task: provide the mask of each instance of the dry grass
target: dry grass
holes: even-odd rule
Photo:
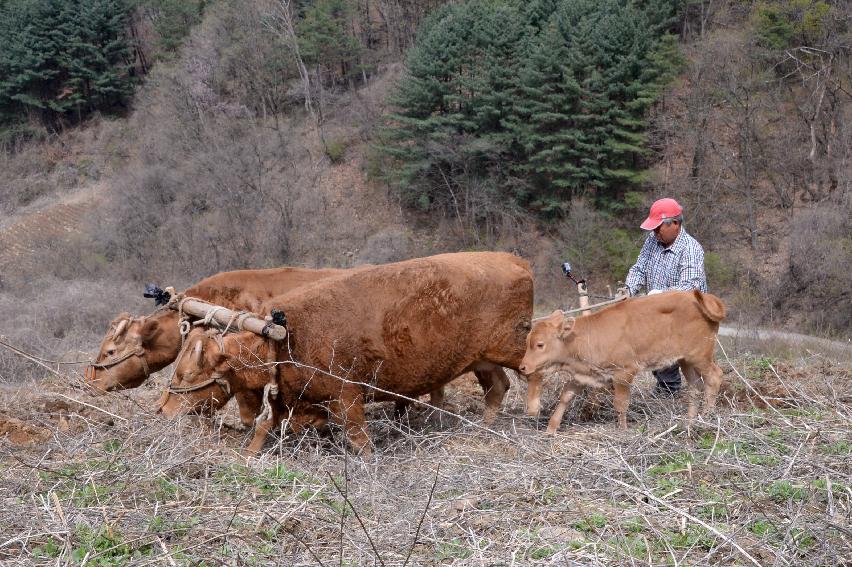
[[[544,422],[522,417],[524,388],[516,381],[499,419],[490,431],[448,415],[417,409],[401,422],[388,417],[388,405],[373,406],[368,417],[377,452],[367,460],[346,455],[340,431],[307,434],[270,443],[259,459],[244,460],[236,453],[248,435],[235,429],[233,412],[208,421],[192,417],[168,423],[149,411],[158,392],[153,384],[128,394],[90,396],[79,383],[52,378],[5,389],[0,408],[0,525],[0,562],[4,565],[530,565],[718,565],[836,565],[852,561],[852,437],[852,388],[849,370],[825,363],[805,367],[749,356],[727,366],[728,385],[720,413],[696,424],[689,435],[683,426],[684,402],[650,398],[650,377],[644,377],[634,390],[628,433],[617,432],[610,401],[595,395],[554,438],[543,434]],[[454,411],[470,420],[481,416],[481,398],[472,379],[454,383],[448,395]]]

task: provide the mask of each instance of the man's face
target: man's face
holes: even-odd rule
[[[658,241],[666,246],[670,246],[675,240],[679,234],[680,230],[680,223],[673,220],[666,220],[653,231]]]

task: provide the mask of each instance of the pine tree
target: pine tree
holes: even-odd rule
[[[419,36],[417,45],[408,53],[406,76],[390,102],[401,109],[391,116],[394,125],[388,132],[389,143],[383,149],[398,161],[395,181],[401,185],[404,197],[422,207],[430,207],[442,192],[434,187],[446,187],[448,179],[460,171],[485,175],[494,167],[510,138],[506,123],[512,112],[511,90],[515,81],[518,44],[523,36],[523,26],[515,3],[476,0],[465,4],[446,6],[427,19]]]
[[[664,59],[673,55],[671,40],[659,39],[672,20],[676,0],[559,0],[501,1],[472,0],[446,7],[427,22],[407,59],[407,72],[392,102],[397,108],[385,148],[396,161],[397,182],[406,189],[412,201],[428,208],[436,202],[434,187],[453,184],[460,176],[485,176],[500,185],[506,196],[544,215],[559,215],[577,192],[591,192],[600,202],[615,203],[629,186],[643,180],[647,111],[671,76],[673,67],[665,68]]]
[[[29,0],[4,5],[0,12],[0,114],[8,121],[20,121],[22,113],[32,118],[39,118],[44,125],[56,129],[64,119],[78,120],[95,109],[108,109],[124,100],[132,91],[132,78],[129,72],[130,52],[126,36],[128,6],[121,0]]]
[[[341,77],[345,77],[353,71],[360,49],[359,41],[352,35],[350,22],[353,16],[353,8],[349,0],[318,0],[307,8],[298,25],[299,49],[307,65],[318,67],[324,67],[333,73],[337,73]]]
[[[580,100],[580,88],[569,65],[570,53],[557,26],[553,22],[533,42],[518,78],[518,95],[515,101],[512,129],[517,144],[522,148],[523,156],[515,169],[530,176],[534,194],[530,195],[530,205],[542,213],[551,214],[559,211],[583,182],[583,174],[579,164],[584,154],[582,131],[578,128],[577,117]]]

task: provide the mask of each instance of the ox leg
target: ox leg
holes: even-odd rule
[[[475,370],[474,372],[485,394],[485,401],[486,405],[483,418],[483,423],[488,424],[493,423],[505,397],[510,385],[510,381],[502,367],[495,367],[488,370]]]
[[[613,377],[614,405],[618,418],[618,428],[623,431],[627,429],[626,415],[630,400],[631,384],[635,374],[634,370],[616,373]]]
[[[551,434],[555,434],[561,424],[562,419],[567,408],[576,395],[585,387],[569,377],[563,386],[559,401],[549,421],[547,429],[547,433]]]
[[[685,377],[688,387],[688,397],[687,425],[688,429],[698,414],[700,392],[701,388],[700,381],[701,377],[697,369],[693,365],[681,360],[680,365],[681,371]]]
[[[244,456],[256,456],[262,448],[269,433],[274,427],[274,419],[268,419],[256,425],[254,435],[250,443],[243,452]]]
[[[346,433],[347,438],[355,453],[364,456],[369,456],[372,452],[366,426],[363,397],[361,393],[348,392],[344,389],[340,398],[331,402],[330,411],[335,420],[342,425]]]
[[[240,420],[243,426],[250,429],[254,424],[254,420],[260,413],[262,404],[261,400],[261,396],[258,392],[248,390],[239,392],[234,395],[239,410]]]
[[[279,404],[272,402],[271,407],[272,414],[269,419],[263,421],[255,424],[255,432],[252,440],[243,452],[244,456],[254,456],[258,454],[262,448],[270,431],[272,431],[281,421],[282,416]],[[255,415],[260,414],[260,405],[258,409]],[[257,399],[260,400],[260,395]]]
[[[700,365],[696,365],[696,369],[703,379],[704,393],[704,411],[709,412],[715,407],[718,395],[722,382],[722,377],[723,373],[720,367],[712,360]]]
[[[444,408],[445,398],[445,392],[443,386],[438,388],[437,388],[430,393],[430,404],[436,407],[440,408]]]
[[[527,403],[526,414],[529,416],[535,417],[539,415],[541,404],[541,394],[543,378],[543,374],[539,372],[535,372],[527,377]]]
[[[714,362],[710,362],[707,368],[702,371],[702,376],[704,380],[704,405],[705,411],[710,411],[715,407],[722,382],[723,370]]]

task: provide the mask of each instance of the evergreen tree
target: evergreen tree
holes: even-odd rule
[[[409,55],[406,74],[392,102],[397,106],[386,150],[396,159],[398,182],[412,200],[425,207],[439,204],[434,188],[456,184],[460,175],[488,177],[498,183],[508,198],[543,215],[557,215],[577,192],[591,192],[601,201],[616,202],[627,188],[643,179],[647,111],[672,73],[672,65],[666,71],[664,57],[672,57],[673,42],[660,39],[675,15],[676,0],[559,0],[501,1],[472,0],[447,7],[428,20]]]
[[[324,67],[333,73],[339,73],[339,77],[345,77],[353,71],[360,51],[360,44],[351,32],[351,20],[353,16],[353,8],[349,0],[316,0],[312,5],[306,8],[298,26],[299,47],[306,64],[317,67]]]
[[[0,115],[7,121],[20,121],[21,114],[40,119],[45,126],[56,128],[66,118],[78,120],[95,109],[108,109],[121,102],[132,93],[132,78],[130,74],[130,52],[126,36],[128,6],[121,0],[22,0],[0,6]]]
[[[509,2],[474,1],[463,4],[446,6],[426,20],[416,46],[408,52],[406,77],[391,102],[402,110],[392,115],[395,125],[388,134],[395,143],[384,148],[398,160],[397,180],[404,190],[403,196],[422,207],[428,207],[439,198],[440,191],[456,173],[487,175],[500,159],[510,137],[506,122],[511,116],[513,103],[511,93],[517,73],[517,57],[520,41],[523,37],[523,25],[516,4]]]
[[[524,159],[520,159],[515,169],[531,176],[533,192],[529,197],[531,206],[545,214],[558,212],[576,189],[580,188],[584,180],[580,164],[586,149],[582,131],[578,126],[578,114],[580,106],[580,89],[569,63],[571,55],[556,25],[551,23],[534,41],[518,79],[518,88],[512,120],[512,133],[522,152]]]

